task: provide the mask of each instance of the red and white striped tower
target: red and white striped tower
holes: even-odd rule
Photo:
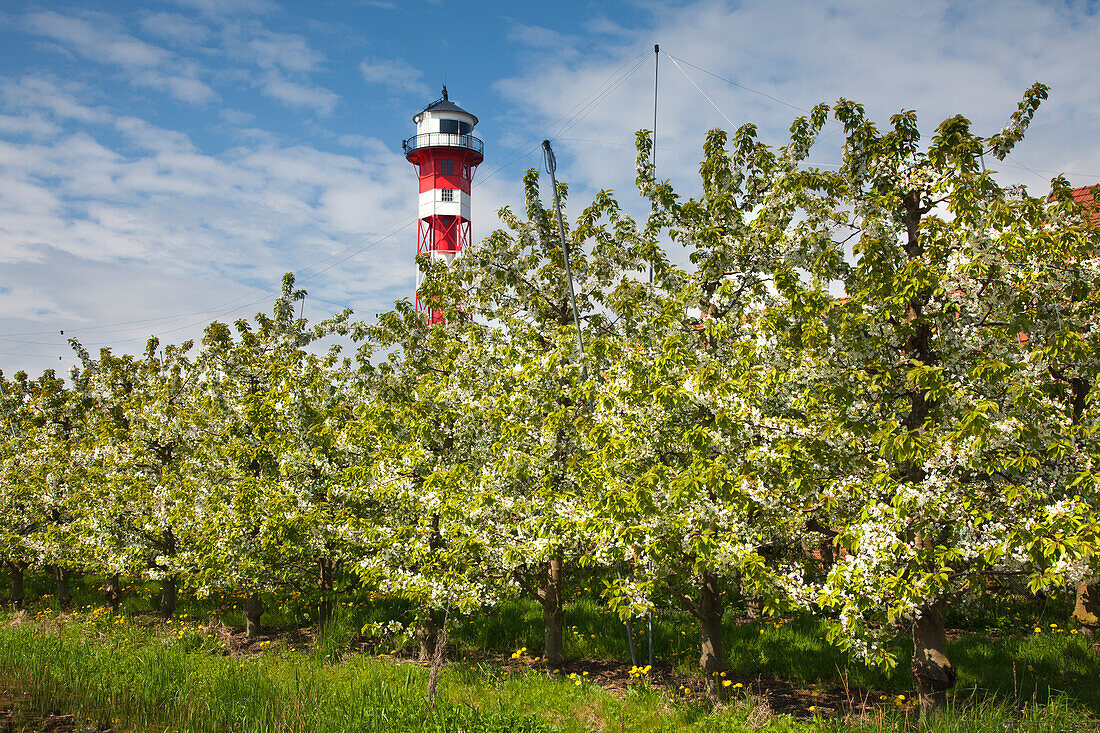
[[[419,181],[418,230],[417,252],[450,263],[471,242],[470,203],[471,180],[475,169],[483,160],[483,142],[472,134],[478,118],[449,100],[445,85],[441,97],[412,118],[417,125],[416,134],[403,142],[406,157],[416,168]],[[429,310],[419,297],[422,274],[418,272],[416,306],[420,310]],[[434,308],[428,321],[435,324],[442,316]]]

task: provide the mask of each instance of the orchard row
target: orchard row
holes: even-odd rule
[[[1020,139],[1047,90],[1036,85],[1003,131],[986,139],[973,134],[964,118],[949,118],[923,143],[913,113],[896,114],[881,131],[851,102],[819,106],[792,125],[790,143],[775,149],[757,141],[753,126],[707,138],[699,196],[686,200],[654,177],[649,136],[639,134],[638,187],[652,213],[639,225],[602,191],[560,239],[555,213],[542,206],[536,173],[526,176],[526,216],[502,209],[504,226],[449,267],[424,259],[423,314],[404,301],[369,325],[344,312],[313,326],[294,316],[301,297],[289,275],[272,314],[207,328],[200,344],[162,345],[154,338],[142,355],[90,354],[73,342],[82,361],[65,382],[53,373],[4,377],[0,552],[17,582],[24,570],[93,573],[116,579],[127,576],[162,582],[161,612],[170,617],[178,589],[243,592],[250,631],[261,623],[261,595],[313,589],[325,620],[345,579],[416,604],[422,652],[431,655],[440,620],[527,593],[543,604],[546,660],[561,659],[564,579],[579,566],[601,570],[606,601],[626,619],[644,614],[658,597],[679,604],[700,622],[702,672],[713,681],[723,672],[722,605],[734,590],[768,613],[802,610],[837,618],[832,642],[876,664],[894,664],[898,638],[912,636],[914,674],[926,703],[939,702],[958,676],[945,651],[944,609],[1001,582],[1037,589],[1079,584],[1078,623],[1096,629],[1100,538],[1096,386],[1100,359],[1100,234],[1060,178],[1042,198],[999,186],[982,157],[1003,158]],[[806,165],[817,134],[830,118],[845,129],[843,165],[828,172]]]

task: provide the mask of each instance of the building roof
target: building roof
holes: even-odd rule
[[[1074,189],[1071,191],[1075,203],[1082,205],[1091,210],[1089,220],[1095,224],[1100,224],[1100,190],[1096,199],[1093,198],[1092,191],[1095,187],[1095,186],[1086,186]]]
[[[474,115],[449,100],[446,86],[442,86],[442,97],[428,105],[423,111],[457,112],[473,118],[473,125],[477,124],[478,118]]]

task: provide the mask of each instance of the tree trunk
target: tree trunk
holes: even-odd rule
[[[162,581],[162,590],[159,605],[159,614],[166,620],[173,616],[176,608],[178,597],[178,576],[174,574],[166,574]],[[177,547],[174,533],[170,528],[163,531],[163,551],[165,556],[171,557],[175,556]]]
[[[252,592],[245,601],[244,608],[246,623],[246,634],[248,638],[256,638],[260,633],[261,628],[260,621],[264,608],[262,602],[261,596],[259,592]]]
[[[435,643],[434,653],[431,662],[429,677],[427,703],[427,710],[433,711],[436,698],[438,680],[444,658],[447,639],[448,610],[444,614]]]
[[[415,634],[419,644],[418,660],[422,662],[430,662],[434,660],[437,651],[438,629],[435,620],[434,610],[429,608],[417,627]]]
[[[161,593],[158,610],[162,618],[166,620],[173,616],[176,608],[178,597],[178,587],[177,576],[173,575],[166,575],[161,582]]]
[[[120,606],[121,584],[121,579],[119,574],[114,574],[109,576],[104,591],[105,601],[112,611],[118,612]]]
[[[328,557],[322,557],[319,561],[319,572],[318,583],[320,594],[320,599],[318,607],[318,621],[321,628],[326,627],[332,617],[334,608],[333,601],[334,561]]]
[[[16,562],[9,562],[8,564],[10,571],[10,601],[14,610],[22,610],[24,606],[25,595],[24,586],[24,565]]]
[[[711,573],[703,573],[697,615],[700,624],[701,642],[700,667],[705,676],[707,687],[715,695],[721,690],[717,676],[726,669],[722,640],[722,619],[723,611],[719,586],[717,577]]]
[[[1076,593],[1076,602],[1073,614],[1073,618],[1081,627],[1082,632],[1094,642],[1094,647],[1100,652],[1100,637],[1097,633],[1100,629],[1100,576],[1081,581],[1077,586]]]
[[[913,623],[912,634],[914,649],[912,661],[912,672],[918,687],[922,714],[945,705],[947,691],[953,687],[957,680],[957,672],[947,656],[946,651],[947,638],[944,622],[944,603],[942,599],[934,603],[922,607],[920,617]]]
[[[64,611],[69,609],[72,605],[73,600],[69,584],[70,574],[70,570],[60,567],[54,567],[56,580],[57,596],[60,609]]]
[[[540,582],[538,590],[538,598],[543,608],[544,628],[544,648],[543,655],[548,664],[559,664],[564,660],[563,626],[564,619],[563,598],[564,583],[563,560],[559,552],[546,563],[540,576]]]

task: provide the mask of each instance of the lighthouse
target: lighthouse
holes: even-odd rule
[[[483,143],[472,134],[478,118],[449,100],[447,89],[443,86],[442,97],[414,116],[416,134],[402,142],[406,158],[416,169],[419,185],[417,253],[429,255],[433,261],[452,262],[471,241],[470,201],[471,183],[474,171],[483,159]],[[423,274],[418,272],[416,306],[418,310],[430,310],[418,296]],[[434,323],[441,319],[441,314],[432,308],[429,323]]]

